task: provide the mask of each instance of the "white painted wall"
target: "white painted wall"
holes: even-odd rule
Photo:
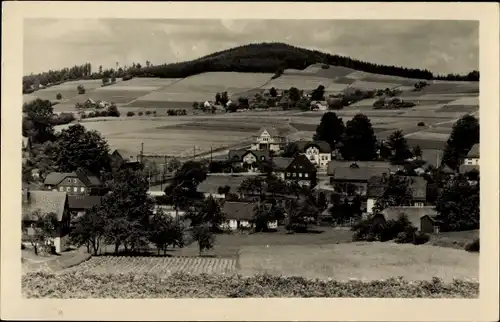
[[[374,198],[368,198],[367,201],[367,213],[369,214],[373,214],[373,209],[375,205],[376,199]]]
[[[310,146],[305,152],[306,155],[311,162],[316,166],[320,168],[326,169],[332,157],[330,153],[320,153],[319,149],[314,146]]]
[[[465,158],[464,160],[464,164],[467,165],[479,165],[479,158]]]

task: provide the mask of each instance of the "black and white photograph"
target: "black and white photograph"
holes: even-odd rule
[[[20,212],[7,214],[20,224],[20,240],[10,246],[20,248],[21,297],[25,299],[371,298],[478,299],[480,292],[480,170],[480,137],[480,83],[484,82],[480,68],[480,24],[478,20],[400,19],[303,19],[232,18],[229,10],[226,17],[189,18],[31,17],[22,19],[22,52],[22,102],[19,108],[21,137]],[[499,138],[493,131],[484,141],[483,151]],[[18,134],[11,132],[8,139],[17,140]]]

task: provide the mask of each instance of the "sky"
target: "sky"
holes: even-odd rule
[[[146,59],[155,64],[179,62],[194,59],[214,52],[241,45],[259,42],[280,42],[375,63],[426,69],[439,74],[458,73],[463,74],[479,68],[479,23],[474,21],[390,20],[209,20],[97,19],[29,19],[24,22],[24,48],[23,53],[24,75],[72,66],[90,62],[94,71],[101,65],[105,68],[115,68],[118,61],[121,66],[138,62],[144,65]]]

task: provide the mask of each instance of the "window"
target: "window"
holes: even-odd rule
[[[68,183],[71,183],[71,178],[69,178],[68,181]]]
[[[66,187],[66,191],[69,192],[71,191],[71,187]]]
[[[293,175],[291,176],[296,177],[296,173],[295,172],[291,174]]]
[[[59,191],[63,192],[64,191],[64,187],[62,186],[60,186],[59,189]]]
[[[85,188],[83,187],[81,187],[81,192],[85,192]]]
[[[74,187],[73,190],[74,192],[78,192],[78,187]]]
[[[75,179],[73,179],[73,183],[76,183],[78,181]]]
[[[304,173],[304,177],[307,178],[308,178],[308,173]]]
[[[301,179],[303,175],[304,174],[300,173],[298,175]]]
[[[414,206],[417,207],[423,207],[424,205],[424,203],[422,202],[415,202]]]

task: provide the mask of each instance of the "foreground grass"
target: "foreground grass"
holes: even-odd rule
[[[181,273],[177,273],[165,278],[155,275],[130,273],[126,274],[112,274],[98,275],[82,272],[68,273],[56,275],[51,273],[39,272],[26,274],[22,278],[22,289],[24,297],[31,298],[148,298],[205,298],[294,297],[356,297],[367,298],[372,297],[395,298],[477,298],[479,291],[479,283],[456,280],[446,284],[436,277],[431,281],[409,282],[400,278],[394,278],[383,281],[364,282],[356,281],[343,282],[314,280],[297,277],[282,277],[266,275],[258,275],[250,277],[215,275],[192,275]]]

